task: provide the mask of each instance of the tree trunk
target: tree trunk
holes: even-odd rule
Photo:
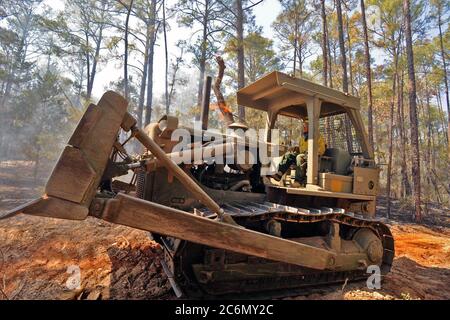
[[[182,59],[183,54],[183,50],[181,50],[181,53],[180,58],[176,58],[176,62],[175,65],[173,65],[172,75],[168,97],[168,103],[170,107],[170,105],[175,93],[175,86],[177,78],[177,73],[180,66],[180,62]]]
[[[149,24],[147,27],[146,41],[145,44],[144,55],[143,72],[141,81],[139,98],[137,115],[138,127],[141,128],[143,124],[144,114],[143,116],[145,98],[146,84],[147,80],[148,66],[148,62],[149,50],[151,38],[151,29]]]
[[[294,46],[293,44],[294,49],[293,66],[293,75],[295,78],[296,73],[296,69],[297,55],[297,39],[295,36],[294,42]]]
[[[338,21],[338,31],[339,41],[340,55],[340,59],[342,70],[342,89],[345,93],[349,93],[348,86],[347,63],[345,46],[344,37],[344,33],[342,12],[341,5],[341,0],[336,0],[336,5]],[[345,119],[345,124],[346,136],[348,152],[351,153],[353,150],[353,143],[352,138],[351,123],[347,115]]]
[[[325,0],[321,0],[321,7],[322,29],[322,44],[323,66],[323,76],[322,74],[323,80],[323,85],[328,87],[328,51],[327,47],[328,43],[327,36],[327,26],[326,13]],[[329,146],[332,141],[332,137],[331,128],[330,117],[326,117],[325,123],[327,131],[327,136],[326,138]]]
[[[299,64],[299,69],[300,77],[303,77],[303,61],[304,63],[302,56],[302,47],[300,43],[298,42],[297,41],[298,52],[297,52]]]
[[[86,79],[87,83],[86,87],[88,92],[91,85],[90,84],[90,78],[91,80],[90,71],[91,70],[90,63],[90,56],[88,51],[86,50],[85,56],[86,60]],[[85,32],[86,49],[87,48],[89,48],[89,36],[87,32]]]
[[[321,0],[321,6],[322,28],[322,43],[323,65],[323,85],[326,86],[328,85],[328,66],[327,39],[327,26],[325,4],[325,0]]]
[[[339,46],[340,50],[341,58],[340,60],[342,69],[342,88],[344,92],[348,93],[348,87],[347,64],[344,37],[343,21],[341,5],[341,0],[336,0],[336,5],[338,21]]]
[[[40,149],[41,149],[39,145],[35,146],[37,147],[35,160],[35,164],[33,170],[33,182],[36,186],[37,185],[37,181],[40,164]]]
[[[103,26],[101,26],[99,30],[99,34],[98,38],[96,42],[96,47],[95,51],[94,60],[92,64],[92,68],[90,74],[90,79],[88,83],[87,94],[87,98],[90,99],[92,95],[93,86],[96,74],[96,72],[100,51],[102,40]]]
[[[197,106],[200,108],[202,102],[203,92],[204,79],[206,70],[206,60],[203,55],[203,51],[202,54],[202,56],[199,62],[200,62],[199,68],[200,66],[199,81],[197,98]],[[200,120],[200,114],[196,114],[195,116],[195,120],[198,121]]]
[[[197,99],[197,106],[199,109],[202,103],[204,79],[206,70],[206,63],[207,43],[208,21],[208,0],[205,3],[205,14],[203,18],[203,31],[201,49],[201,56],[199,62],[199,72],[200,70],[199,79]],[[198,121],[200,120],[200,115],[198,112],[195,116],[195,120]]]
[[[152,0],[151,7],[151,17],[152,21],[150,22],[151,26],[150,45],[148,59],[147,83],[147,92],[146,111],[144,125],[145,126],[149,124],[151,120],[152,109],[153,87],[153,72],[154,48],[156,40],[157,35],[156,34],[156,0]]]
[[[329,75],[328,79],[330,88],[333,88],[333,80],[332,76],[333,76],[332,72],[333,68],[332,67],[332,63],[333,59],[331,54],[330,37],[328,31],[328,25],[325,25],[326,39],[327,41],[326,46],[327,44],[328,64],[328,69]],[[329,143],[333,146],[337,145],[336,144],[335,138],[336,136],[333,131],[331,125],[332,125],[331,121],[328,116],[327,118],[328,138]],[[325,13],[325,2],[324,4],[323,10]]]
[[[293,72],[294,78],[296,75],[296,65],[297,59],[298,41],[298,30],[297,13],[295,16],[294,42],[294,49],[293,68]]]
[[[147,89],[146,110],[144,126],[148,125],[151,121],[152,108],[153,90],[153,73],[154,51],[154,39],[153,38],[152,43],[153,43],[150,47],[148,59],[147,83]],[[154,38],[156,37],[155,33],[152,37]]]
[[[0,104],[2,111],[6,111],[7,110],[7,106],[8,100],[9,99],[12,88],[13,80],[13,75],[15,71],[14,72],[13,68],[9,68],[8,73],[8,75],[6,81],[4,92],[1,99]]]
[[[133,3],[133,0],[131,0],[129,5],[127,8],[127,13],[125,23],[124,45],[124,91],[125,97],[128,101],[129,97],[129,93],[128,72],[128,40],[129,20]]]
[[[244,88],[245,84],[245,75],[244,52],[244,13],[242,5],[242,0],[235,0],[236,12],[236,28],[237,48],[238,70],[238,89]],[[238,106],[238,116],[241,120],[245,120],[245,108],[242,106]]]
[[[165,0],[163,0],[163,4],[162,2],[163,8],[162,7],[163,15],[163,32],[164,38],[165,58],[165,108],[166,114],[169,114],[169,110],[170,106],[169,107],[168,86],[168,49],[167,42],[166,21],[166,15]]]
[[[352,48],[351,43],[350,32],[349,28],[350,28],[348,15],[346,15],[346,25],[348,48],[348,61],[350,86],[351,90],[350,90],[352,95],[355,95],[354,88],[353,79],[352,60]]]
[[[435,169],[433,167],[432,144],[432,134],[431,115],[430,96],[427,79],[428,75],[426,72],[424,76],[425,82],[425,95],[426,109],[427,129],[426,140],[427,146],[425,166],[427,174],[426,173],[427,189],[427,202],[429,202],[431,198],[432,193],[431,192],[432,183],[431,178],[431,169]]]
[[[447,138],[448,156],[450,160],[450,112],[449,91],[447,74],[447,70],[445,54],[443,41],[442,28],[441,14],[441,10],[438,10],[438,23],[439,31],[440,47],[440,51],[443,63],[444,75],[444,80],[446,99],[448,120],[447,125]]]
[[[391,213],[391,195],[392,173],[392,169],[393,147],[393,133],[394,111],[396,91],[396,87],[398,72],[398,58],[397,51],[394,47],[393,51],[394,57],[394,73],[392,79],[392,99],[390,108],[389,129],[388,135],[389,135],[388,159],[387,176],[387,185],[386,189],[387,201],[387,218],[389,218]]]
[[[399,95],[397,103],[398,103],[398,108],[397,112],[398,122],[400,133],[400,139],[401,165],[402,187],[404,189],[403,196],[407,197],[407,196],[411,195],[411,187],[409,182],[408,173],[408,168],[406,159],[407,159],[406,151],[406,147],[408,143],[407,137],[405,132],[404,119],[403,89],[404,87],[403,72],[402,74],[399,83],[398,93]]]
[[[437,94],[436,95],[439,112],[441,122],[443,127],[447,126],[447,121],[445,118],[445,112],[440,93],[440,88],[439,85],[436,89]],[[443,133],[444,136],[446,141],[450,140],[449,139],[449,132],[444,130]]]
[[[425,188],[422,187],[422,203],[421,201],[422,207],[422,214],[428,214],[428,203],[430,199],[430,183],[429,178],[427,174],[425,174]],[[429,165],[429,161],[427,149],[425,143],[427,140],[427,136],[426,132],[422,137],[419,130],[419,147],[425,145],[425,149],[424,147],[422,151],[424,156],[420,160],[423,161],[424,168],[425,172],[430,170]],[[418,108],[418,117],[424,119],[425,124],[427,123],[426,116],[426,109],[425,105],[421,96],[417,96]]]
[[[431,147],[432,139],[432,132],[431,113],[430,92],[429,93],[428,83],[427,79],[428,75],[426,72],[424,76],[425,82],[425,95],[427,119],[427,153],[428,161],[426,161],[427,165],[427,169],[429,172],[430,166],[431,168],[433,164],[432,159],[432,151]]]
[[[332,59],[330,43],[330,39],[329,34],[327,29],[327,41],[328,53],[329,69],[328,67],[329,75],[329,84],[330,88],[333,88],[333,70],[332,65],[333,59]]]
[[[406,26],[405,39],[406,37],[406,48],[409,80],[408,87],[410,111],[410,122],[411,148],[412,170],[414,202],[415,208],[414,217],[416,221],[421,222],[421,195],[420,172],[420,160],[418,134],[417,102],[416,99],[416,86],[414,62],[412,39],[412,26],[410,10],[410,0],[405,0],[403,1]]]
[[[368,37],[367,23],[366,19],[365,10],[365,5],[364,0],[360,0],[361,10],[361,20],[363,28],[364,40],[365,58],[365,62],[367,85],[368,121],[368,132],[369,144],[373,146],[374,145],[373,126],[373,112],[372,91],[371,60],[370,53]]]

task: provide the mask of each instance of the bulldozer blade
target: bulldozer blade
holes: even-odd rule
[[[329,250],[269,235],[230,224],[198,216],[180,210],[119,193],[114,199],[96,198],[92,204],[90,214],[105,221],[186,240],[193,242],[240,253],[293,264],[315,269],[322,270],[334,267],[334,263],[339,261],[339,255]]]
[[[42,197],[5,213],[2,218],[10,217],[19,213],[75,220],[83,220],[88,216],[90,204],[93,200],[112,151],[113,146],[127,110],[128,102],[120,95],[112,91],[108,91],[102,97],[97,105],[93,104],[89,105],[85,113],[79,122],[67,145],[62,152],[46,184],[44,193]]]
[[[88,208],[82,205],[72,202],[53,197],[44,196],[42,197],[28,202],[1,215],[0,214],[0,219],[4,219],[12,217],[21,213],[32,215],[75,220],[82,220],[86,218],[89,212]]]
[[[27,208],[32,206],[39,202],[40,202],[41,198],[39,198],[30,201],[11,210],[1,213],[0,214],[0,220],[10,218],[19,214],[26,210]]]

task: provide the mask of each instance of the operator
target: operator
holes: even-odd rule
[[[296,158],[296,166],[297,164],[295,180],[299,182],[300,184],[305,185],[306,183],[307,162],[308,142],[308,129],[309,131],[308,121],[303,121],[303,135],[300,139],[299,144],[300,154]],[[318,143],[318,156],[322,156],[325,153],[326,145],[322,135],[319,134]]]
[[[299,140],[299,146],[290,148],[283,156],[278,168],[278,172],[272,177],[278,181],[285,179],[287,172],[289,175],[290,171],[288,170],[295,170],[295,176],[294,181],[291,186],[294,187],[298,187],[306,185],[307,160],[308,146],[308,121],[303,121],[303,133]],[[318,155],[320,156],[324,154],[326,147],[325,142],[321,134],[318,140]],[[284,183],[282,180],[281,182],[283,185]]]

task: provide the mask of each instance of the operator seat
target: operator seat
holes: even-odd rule
[[[334,172],[335,174],[342,175],[348,175],[351,162],[352,158],[348,151],[342,149],[336,148],[327,148],[324,153],[324,157],[329,157],[331,160],[331,166],[330,171]]]

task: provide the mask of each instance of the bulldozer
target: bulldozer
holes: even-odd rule
[[[201,130],[182,127],[178,118],[168,115],[142,129],[127,108],[128,103],[124,97],[112,91],[105,92],[97,104],[89,105],[60,156],[46,184],[44,194],[39,198],[7,212],[2,218],[23,214],[82,221],[90,216],[113,223],[148,231],[164,250],[164,259],[161,264],[176,295],[197,298],[237,297],[282,296],[300,292],[306,288],[367,279],[369,266],[376,266],[383,275],[389,272],[394,256],[394,240],[388,227],[375,216],[379,169],[374,160],[374,152],[369,144],[361,115],[359,98],[315,83],[279,72],[273,72],[237,91],[237,105],[258,110],[265,115],[266,125],[264,137],[243,137],[233,134],[221,134],[222,139],[212,140],[207,136],[211,85],[211,78],[206,79],[201,110]],[[299,167],[293,164],[277,178],[278,166],[284,155],[270,154],[272,161],[264,164],[258,155],[249,158],[251,139],[261,141],[262,145],[286,152],[293,140],[281,143],[272,139],[271,130],[276,128],[280,117],[287,117],[306,130],[306,150],[303,154],[305,174],[299,183],[295,183]],[[246,124],[234,120],[230,111],[226,111],[227,129],[247,132]],[[174,139],[174,133],[181,128],[194,140],[182,150],[177,149],[180,137]],[[131,156],[125,145],[131,141],[142,145],[142,153]],[[238,161],[235,156],[238,144],[242,147],[246,161]],[[194,153],[202,155],[202,159],[191,162]],[[320,151],[320,139],[325,140],[325,150]]]

